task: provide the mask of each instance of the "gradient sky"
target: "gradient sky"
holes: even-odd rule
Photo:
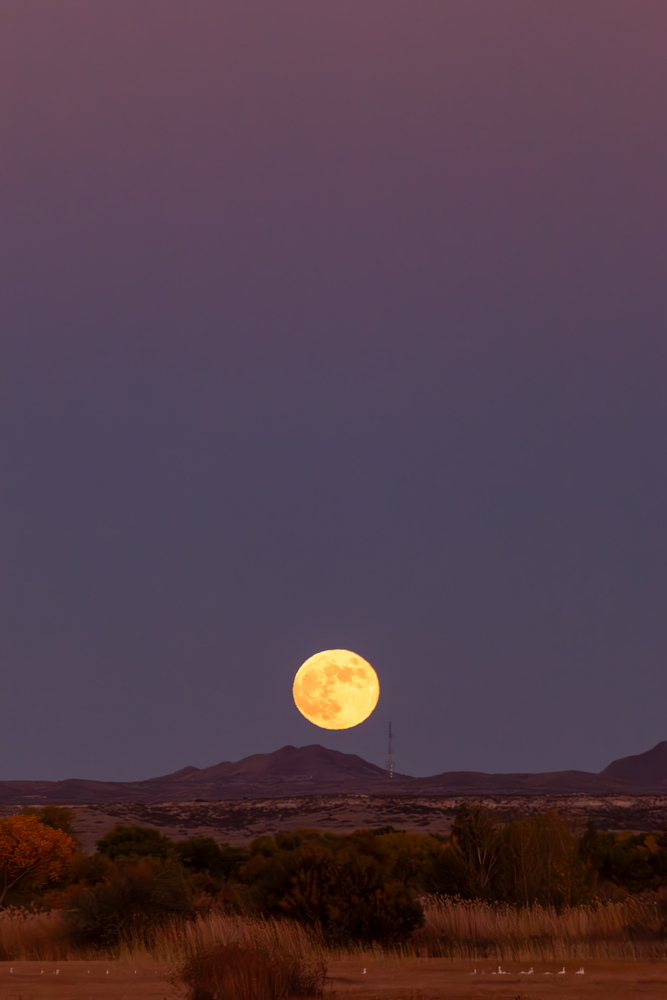
[[[0,383],[0,779],[61,778],[135,779],[315,742],[383,764],[388,720],[393,722],[397,771],[423,776],[455,768],[493,771],[592,770],[667,738],[667,298],[666,0],[230,0],[0,0],[1,316]],[[299,715],[290,697],[294,672],[311,653],[334,646],[355,650],[375,666],[382,686],[378,709],[363,726],[337,734],[316,728]]]

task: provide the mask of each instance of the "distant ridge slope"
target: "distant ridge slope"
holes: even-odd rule
[[[137,782],[104,782],[81,779],[58,781],[0,781],[0,804],[37,805],[48,803],[73,805],[140,802],[218,801],[247,798],[280,797],[350,793],[372,795],[455,796],[566,794],[662,794],[667,787],[667,744],[666,740],[643,754],[615,760],[600,774],[574,770],[543,773],[490,774],[478,772],[448,772],[419,779],[396,773],[391,779],[384,769],[355,755],[327,749],[317,744],[299,748],[287,745],[272,753],[252,755],[235,762],[222,762],[208,768],[185,767],[171,774]]]
[[[654,788],[660,787],[664,790],[667,786],[667,741],[662,741],[651,749],[641,754],[628,756],[614,761],[599,774],[603,777],[621,781],[637,787],[645,786]]]

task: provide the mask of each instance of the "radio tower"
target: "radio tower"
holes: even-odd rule
[[[388,745],[387,768],[387,773],[389,778],[392,779],[394,774],[394,758],[393,753],[392,730],[392,725],[389,721],[388,734]]]

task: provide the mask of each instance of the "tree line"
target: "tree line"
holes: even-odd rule
[[[427,894],[502,902],[521,907],[538,903],[562,908],[589,903],[595,899],[655,891],[667,885],[667,826],[662,832],[630,835],[599,832],[592,823],[579,832],[554,812],[502,823],[496,814],[476,803],[461,804],[449,835],[403,832],[390,826],[343,835],[308,829],[259,837],[246,847],[235,847],[204,836],[173,840],[153,828],[119,824],[98,840],[94,854],[83,853],[73,834],[73,812],[58,806],[28,809],[0,821],[0,905],[58,908],[66,915],[72,938],[81,945],[111,950],[128,934],[149,939],[165,921],[185,921],[210,908],[289,919],[320,927],[329,943],[343,945],[360,942],[388,945],[406,940],[424,922],[420,898]]]

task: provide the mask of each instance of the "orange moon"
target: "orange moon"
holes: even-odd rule
[[[345,729],[358,725],[370,715],[376,706],[379,696],[379,682],[376,672],[368,662],[354,652],[338,649],[316,653],[303,663],[296,674],[293,685],[293,697],[298,710],[313,724],[326,729]]]

